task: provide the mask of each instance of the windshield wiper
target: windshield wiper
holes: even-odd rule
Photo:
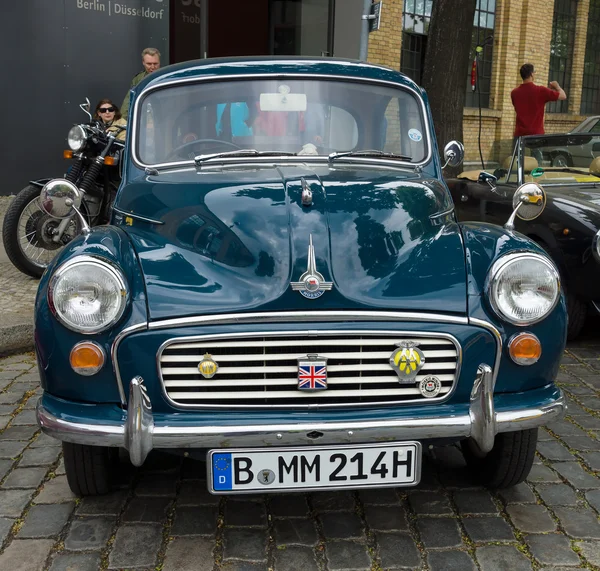
[[[387,158],[408,161],[412,161],[412,157],[405,155],[387,152],[381,150],[371,149],[361,150],[341,152],[334,152],[328,155],[328,159],[330,162],[338,158],[350,156],[358,156],[378,158]]]
[[[220,158],[262,156],[296,156],[297,153],[291,152],[269,151],[261,151],[254,149],[241,149],[230,151],[196,156],[194,159],[195,164],[199,165],[204,162]]]

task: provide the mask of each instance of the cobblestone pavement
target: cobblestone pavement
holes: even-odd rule
[[[38,280],[32,278],[23,274],[12,265],[7,258],[0,240],[0,293],[0,315],[10,314],[14,317],[22,317],[25,319],[31,319],[36,291],[38,286]],[[0,230],[2,227],[4,215],[11,198],[2,196],[0,199]]]
[[[528,481],[512,489],[492,493],[473,482],[457,447],[436,448],[424,459],[422,483],[417,487],[367,491],[231,497],[217,497],[207,494],[203,462],[153,452],[142,469],[134,469],[121,459],[120,488],[106,497],[78,499],[68,489],[59,443],[40,433],[35,423],[34,406],[40,392],[34,356],[26,354],[0,359],[0,569],[13,571],[118,569],[226,571],[381,569],[405,568],[438,571],[467,571],[600,569],[600,337],[596,335],[570,346],[565,353],[558,381],[570,399],[569,417],[540,430],[538,453]]]

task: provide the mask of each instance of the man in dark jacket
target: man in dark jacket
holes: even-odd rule
[[[142,62],[144,69],[133,78],[120,110],[122,117],[126,119],[129,111],[130,90],[140,83],[141,81],[151,73],[160,68],[160,53],[158,49],[154,48],[145,48],[142,53]]]

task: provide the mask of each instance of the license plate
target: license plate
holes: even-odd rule
[[[207,464],[209,492],[216,494],[256,492],[312,490],[417,485],[420,479],[421,459],[421,444],[417,442],[382,444],[325,446],[265,449],[230,449],[209,451]]]

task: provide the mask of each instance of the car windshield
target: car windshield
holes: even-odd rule
[[[421,104],[411,90],[358,81],[351,82],[338,80],[261,78],[223,81],[206,81],[165,87],[149,92],[142,100],[137,112],[136,155],[144,165],[158,165],[186,161],[212,154],[229,153],[224,156],[235,156],[231,151],[257,151],[261,153],[285,153],[306,156],[329,156],[333,153],[367,150],[388,153],[382,159],[419,163],[427,158],[430,146]],[[349,153],[348,157],[373,159],[373,154]],[[239,153],[247,159],[250,153]]]

